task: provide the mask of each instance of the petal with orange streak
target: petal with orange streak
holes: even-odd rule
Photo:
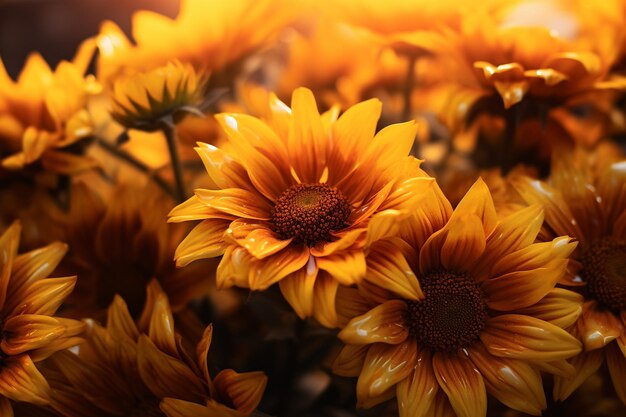
[[[367,399],[380,396],[395,385],[412,374],[415,364],[417,352],[417,346],[414,340],[408,340],[397,345],[375,344],[370,347],[366,356],[365,361],[357,382],[357,404],[361,403]]]
[[[310,317],[313,311],[314,295],[314,288],[318,272],[318,267],[313,257],[309,257],[307,266],[296,271],[281,280],[279,283],[280,290],[286,300],[291,306],[299,317],[303,319]]]
[[[28,355],[20,355],[6,358],[0,371],[0,395],[15,401],[22,401],[31,403],[42,406],[48,404],[50,399],[50,388],[44,377],[38,370]]]
[[[174,256],[178,267],[183,267],[196,260],[217,257],[224,253],[226,245],[224,241],[224,235],[230,223],[228,220],[214,219],[207,219],[195,226],[177,247]]]
[[[491,193],[482,178],[479,178],[468,191],[459,203],[451,216],[450,221],[456,218],[461,218],[470,213],[478,216],[483,226],[485,236],[487,236],[493,231],[497,224],[497,217]]]
[[[371,309],[371,305],[361,294],[358,288],[341,286],[337,288],[335,299],[335,308],[339,327],[343,327],[354,317],[364,314]]]
[[[549,293],[555,286],[564,272],[568,262],[566,259],[553,259],[543,267],[530,270],[520,270],[512,272],[490,279],[483,281],[482,286],[487,299],[487,305],[494,310],[503,311],[509,311],[526,308],[537,303]]]
[[[233,286],[237,286],[245,288],[249,286],[249,279],[251,264],[253,260],[252,256],[243,248],[235,246],[228,246],[225,251],[216,271],[216,285],[218,289],[229,288]]]
[[[173,208],[168,214],[168,222],[173,223],[195,220],[202,220],[213,217],[212,215],[215,211],[206,204],[195,195],[193,195],[187,200]],[[231,215],[226,215],[225,217],[229,217]]]
[[[131,316],[126,303],[121,296],[115,295],[113,300],[107,311],[107,330],[117,338],[126,337],[134,341],[139,337],[139,332],[135,323]]]
[[[554,325],[539,319],[532,317],[514,314],[505,314],[488,319],[486,327],[480,336],[488,351],[495,356],[526,360],[538,360],[546,362],[566,359],[579,353],[582,349],[581,343],[566,331]]]
[[[322,270],[320,270],[314,287],[313,302],[313,317],[321,324],[326,327],[331,328],[338,327],[338,316],[336,304],[336,298],[339,291],[339,282],[330,276],[329,274]]]
[[[154,301],[148,329],[148,336],[158,349],[167,354],[174,357],[178,356],[178,352],[176,342],[176,337],[174,331],[174,319],[167,296],[161,292]]]
[[[358,377],[364,364],[367,353],[371,345],[345,345],[341,350],[333,362],[332,367],[333,373],[334,373],[340,376],[349,377]]]
[[[325,133],[315,99],[311,91],[305,88],[299,88],[293,91],[291,104],[292,114],[287,143],[288,155],[297,176],[302,183],[315,183],[319,182],[322,172],[327,165],[328,149],[328,138]]]
[[[304,267],[310,258],[309,249],[306,245],[291,245],[276,254],[275,254],[261,260],[253,259],[250,264],[249,281],[249,287],[253,290],[264,290],[273,284],[278,282],[285,277],[294,272]]]
[[[408,330],[405,325],[406,302],[399,300],[390,300],[376,307],[363,315],[353,318],[337,336],[346,344],[368,344],[380,342],[388,344],[396,344],[401,343],[408,338]]]
[[[433,358],[433,369],[439,385],[446,394],[453,409],[459,417],[467,417],[486,416],[487,401],[486,390],[484,381],[479,371],[474,365],[470,359],[461,354],[446,354],[438,351]]]
[[[218,187],[222,189],[233,188],[239,188],[252,190],[253,186],[250,182],[247,172],[244,167],[225,151],[207,143],[198,143],[198,146],[194,148],[200,157],[204,165],[209,176]]]
[[[367,272],[365,275],[365,280],[392,292],[396,295],[404,299],[416,301],[424,297],[416,276],[407,262],[401,247],[399,247],[397,241],[386,240],[375,243],[371,248],[367,258]]]
[[[24,291],[23,301],[11,315],[26,314],[53,315],[59,307],[68,296],[73,291],[77,278],[75,277],[53,278],[45,279],[34,282]]]
[[[400,417],[424,417],[434,403],[439,387],[432,366],[432,361],[431,354],[426,350],[418,350],[414,368],[411,374],[397,384],[396,392]]]
[[[533,305],[517,311],[514,313],[535,317],[565,329],[573,325],[582,313],[582,306],[584,298],[581,294],[561,288],[554,288],[544,297],[540,301]]]
[[[231,223],[226,232],[225,236],[233,240],[238,244],[248,250],[251,255],[258,259],[262,259],[268,256],[275,254],[289,245],[293,239],[281,239],[278,234],[269,229],[267,223],[256,222],[245,219],[237,219]]]
[[[569,360],[569,362],[574,368],[574,373],[569,377],[555,376],[553,391],[553,396],[556,401],[564,401],[593,374],[600,368],[604,360],[604,353],[601,349],[582,353]]]
[[[17,254],[21,230],[21,225],[19,221],[16,221],[0,235],[0,308],[3,308],[9,288],[9,283],[11,279],[14,261]]]
[[[488,353],[482,344],[478,343],[468,349],[469,356],[482,375],[488,392],[504,404],[511,408],[530,415],[540,416],[543,410],[547,408],[547,404],[539,371],[528,364],[518,360],[495,357]]]
[[[331,255],[323,257],[316,258],[317,265],[331,276],[342,284],[347,286],[359,283],[364,277],[366,273],[366,266],[365,255],[362,250],[346,250],[344,251],[338,251]]]
[[[356,229],[348,229],[334,234],[338,239],[334,241],[321,244],[311,248],[311,254],[316,257],[322,257],[331,255],[339,251],[351,248],[359,248],[363,246],[364,241],[363,237],[367,230],[363,228],[358,228]]]
[[[619,399],[626,405],[626,358],[614,343],[606,348],[606,355],[608,368],[613,384],[615,390]]]
[[[256,220],[262,220],[266,221],[270,219],[270,215],[271,207],[268,200],[258,194],[243,189],[232,188],[228,189],[217,190],[201,189],[196,189],[195,194],[201,201],[209,207],[219,212],[238,217]]]
[[[486,244],[486,240],[481,220],[477,215],[469,214],[462,217],[451,220],[446,228],[447,232],[441,247],[440,260],[443,267],[448,270],[465,270],[477,260],[483,254]]]
[[[599,307],[596,301],[589,301],[584,303],[579,326],[581,339],[587,351],[602,348],[622,335],[626,330],[620,319],[614,315],[611,311],[605,310]]]
[[[448,221],[452,213],[452,208],[450,203],[444,195],[439,186],[435,182],[427,195],[421,202],[418,208],[415,210],[407,221],[406,227],[401,228],[400,233],[401,238],[406,241],[417,251],[421,248],[429,237],[437,231],[442,229]]]
[[[4,323],[3,330],[5,335],[0,344],[2,351],[8,355],[16,355],[43,347],[48,344],[55,343],[66,331],[65,326],[56,318],[40,315],[25,314],[17,316],[11,317]]]
[[[220,398],[226,400],[226,402],[234,405],[236,410],[245,415],[252,413],[257,407],[260,402],[267,384],[267,376],[262,372],[256,372],[238,373],[232,370],[228,369],[220,372],[214,379],[214,384]]]
[[[144,383],[153,394],[158,397],[165,397],[170,396],[190,401],[199,402],[203,400],[204,389],[202,382],[194,372],[185,364],[181,361],[159,350],[147,336],[143,335],[139,338],[137,350],[137,361],[139,372]]]

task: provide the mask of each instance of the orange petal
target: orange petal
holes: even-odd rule
[[[211,345],[213,332],[213,327],[210,323],[205,329],[202,337],[200,341],[197,346],[196,350],[198,361],[198,365],[204,377],[205,381],[209,387],[209,392],[212,398],[215,394],[214,391],[214,387],[209,373],[208,360],[208,353]]]
[[[460,270],[467,269],[468,265],[472,265],[483,253],[486,245],[486,240],[481,219],[477,215],[469,214],[468,215],[451,220],[446,227],[446,232],[444,240],[441,247],[440,260],[443,267],[448,270]]]
[[[366,313],[371,308],[371,304],[361,295],[359,290],[356,288],[342,286],[337,288],[335,300],[336,313],[339,326],[344,327],[352,318]]]
[[[482,178],[479,178],[472,186],[456,207],[450,219],[451,222],[454,218],[462,218],[469,213],[477,215],[481,221],[484,231],[484,235],[487,236],[493,231],[497,223],[497,217],[492,197],[488,188]]]
[[[225,403],[234,405],[235,409],[244,415],[248,415],[256,409],[262,398],[267,382],[267,376],[262,372],[258,372],[238,373],[232,370],[228,369],[220,372],[214,379],[214,384],[219,396]]]
[[[615,344],[606,347],[606,355],[608,368],[613,382],[613,387],[614,387],[618,397],[626,405],[626,358]]]
[[[219,212],[243,218],[258,220],[270,220],[270,214],[271,208],[267,200],[258,194],[243,189],[231,188],[229,189],[216,190],[202,189],[196,189],[195,194],[201,202],[205,204],[210,208]]]
[[[443,228],[448,221],[452,213],[452,209],[451,205],[437,184],[433,184],[429,191],[429,195],[423,199],[418,207],[407,221],[407,226],[400,229],[400,237],[407,242],[417,251],[421,248],[429,237],[437,231]]]
[[[131,315],[130,314],[126,303],[121,296],[117,295],[116,294],[107,312],[107,329],[117,338],[126,337],[135,342],[139,336],[139,332]]]
[[[195,403],[173,398],[164,398],[160,404],[161,411],[168,417],[215,417],[223,415],[225,417],[228,415],[223,413],[217,415],[214,410],[202,405]]]
[[[515,313],[535,317],[565,329],[574,324],[582,312],[583,296],[575,292],[560,288],[554,288],[543,298],[540,301],[533,305],[517,311]]]
[[[178,351],[175,338],[174,327],[174,319],[167,297],[163,292],[156,297],[153,303],[152,312],[149,324],[148,336],[158,349],[167,354],[174,357],[178,357]]]
[[[488,392],[508,407],[532,415],[540,416],[542,411],[547,408],[547,404],[543,388],[541,376],[538,370],[534,369],[526,363],[516,360],[495,357],[489,354],[481,344],[477,343],[468,350],[469,356],[482,375]]]
[[[299,269],[288,276],[282,279],[279,283],[280,290],[284,297],[301,319],[304,319],[311,316],[313,311],[314,295],[314,288],[318,272],[318,268],[314,258],[310,257],[306,267]]]
[[[401,343],[408,338],[408,329],[404,326],[406,306],[405,302],[400,300],[392,300],[378,306],[366,313],[351,320],[346,326],[337,336],[344,342],[348,344],[369,344],[379,342],[391,344],[396,344]]]
[[[24,303],[18,306],[10,315],[26,314],[53,315],[59,307],[68,296],[73,291],[77,278],[75,277],[55,278],[44,279],[35,282],[26,289],[24,295]]]
[[[147,336],[143,335],[139,337],[137,353],[137,361],[140,374],[143,381],[153,394],[159,397],[165,397],[170,396],[190,401],[199,402],[203,401],[205,390],[201,381],[192,370],[187,367],[183,362],[160,351]]]
[[[327,156],[328,138],[325,134],[315,99],[311,91],[305,88],[299,88],[293,91],[291,104],[292,114],[287,144],[289,159],[300,181],[304,183],[315,183],[319,182],[323,170],[327,163]]]
[[[15,401],[22,401],[31,403],[42,406],[48,404],[50,399],[50,388],[45,379],[37,369],[28,355],[20,355],[18,356],[5,358],[0,375],[0,395]]]
[[[196,260],[217,257],[224,253],[226,245],[224,241],[224,234],[228,227],[231,221],[219,219],[208,219],[203,221],[193,228],[185,238],[179,245],[175,251],[174,258],[178,267],[183,267]]]
[[[484,289],[487,299],[487,303],[490,308],[501,311],[510,311],[525,308],[537,303],[553,289],[566,269],[568,263],[567,259],[553,259],[547,263],[544,267],[530,270],[520,270],[508,273],[493,279],[488,279],[483,282],[482,288]]]
[[[600,368],[604,360],[604,352],[601,350],[581,353],[568,361],[573,366],[574,370],[573,374],[569,377],[555,376],[553,391],[553,396],[556,401],[564,401],[594,373]]]
[[[472,363],[470,359],[463,355],[459,354],[448,355],[438,352],[433,356],[433,367],[435,375],[440,386],[446,394],[453,409],[459,417],[486,416],[487,400],[485,385],[482,377],[480,373]]]
[[[431,190],[435,184],[434,178],[429,177],[424,174],[420,176],[418,171],[415,175],[396,183],[388,196],[378,209],[381,213],[388,210],[396,210],[402,212],[412,212],[417,209],[423,200],[429,196]],[[409,171],[412,168],[410,164],[406,164]]]
[[[339,284],[336,280],[331,277],[324,271],[319,271],[314,290],[314,298],[313,317],[322,325],[329,328],[334,328],[338,327],[338,318],[336,308],[336,296],[338,292]]]
[[[505,314],[488,319],[487,325],[480,337],[489,352],[495,356],[512,358],[517,359],[540,360],[545,362],[566,359],[575,355],[581,351],[581,345],[579,341],[564,330],[554,325],[539,319],[532,317],[513,314]]]
[[[345,345],[335,359],[332,365],[332,369],[335,374],[346,377],[358,377],[363,367],[367,353],[371,345]]]
[[[292,241],[292,239],[282,240],[276,233],[269,229],[267,224],[251,221],[244,219],[237,219],[231,223],[226,232],[226,237],[231,239],[241,246],[248,250],[251,255],[258,259],[263,259],[278,252],[288,246]]]
[[[225,251],[216,271],[216,285],[218,289],[229,288],[233,286],[237,286],[245,288],[250,286],[250,282],[249,278],[251,265],[253,258],[244,248],[233,246],[228,246]]]
[[[310,258],[309,249],[306,245],[290,245],[288,248],[261,260],[253,260],[250,266],[249,285],[251,290],[264,290],[273,284],[279,281],[290,274],[304,267]]]
[[[364,235],[365,235],[366,229],[358,228],[356,229],[352,229],[342,232],[336,234],[339,239],[335,241],[322,244],[311,248],[311,254],[318,258],[331,255],[336,252],[350,248],[359,248],[363,246],[361,242]]]
[[[5,302],[8,290],[9,283],[11,279],[14,260],[17,255],[21,230],[21,225],[17,220],[6,230],[0,236],[0,308],[4,307]]]
[[[610,311],[599,308],[596,301],[589,301],[584,303],[580,324],[581,339],[587,351],[602,348],[620,336],[625,330],[621,320]]]
[[[365,276],[365,280],[392,292],[396,295],[404,299],[416,301],[424,297],[416,276],[407,262],[404,254],[402,250],[398,245],[396,241],[386,241],[376,242],[370,249],[367,259],[367,272]]]
[[[417,126],[415,121],[408,122],[389,125],[379,131],[373,139],[367,146],[365,150],[365,158],[373,160],[377,171],[381,172],[393,166],[408,155],[413,145],[417,131]]]
[[[368,351],[364,364],[357,382],[357,406],[360,406],[366,399],[380,396],[395,385],[412,374],[415,364],[417,352],[417,346],[414,340],[408,340],[397,345],[377,344],[372,345]]]
[[[207,205],[195,195],[194,195],[171,210],[168,215],[168,222],[175,223],[194,220],[202,220],[215,216],[211,216],[215,211]]]
[[[338,251],[331,255],[322,257],[315,258],[319,268],[324,270],[331,276],[342,284],[347,286],[360,282],[366,274],[366,264],[364,252],[361,250],[356,250],[352,251],[347,250],[343,251]]]
[[[430,353],[425,350],[420,350],[417,354],[414,369],[410,375],[398,383],[396,390],[399,412],[400,417],[425,417],[435,400],[439,387],[432,366],[432,361]]]
[[[209,176],[220,189],[235,188],[241,188],[251,191],[253,188],[245,168],[230,155],[226,152],[212,145],[204,143],[198,143],[198,147],[194,148],[203,162]]]
[[[40,315],[25,314],[9,318],[4,324],[5,337],[1,341],[0,346],[3,352],[8,355],[16,355],[43,347],[48,344],[53,343],[63,335],[66,330],[64,325],[58,320],[52,317]]]
[[[0,397],[0,414],[4,417],[14,417],[12,406],[9,399],[5,397]]]

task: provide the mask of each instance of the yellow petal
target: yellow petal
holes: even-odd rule
[[[159,350],[174,357],[178,356],[178,352],[175,339],[174,326],[174,318],[167,298],[163,292],[154,301],[149,326],[148,334],[150,339]]]
[[[366,274],[366,265],[365,256],[362,250],[358,250],[352,251],[347,250],[343,251],[338,251],[328,256],[316,258],[317,265],[322,269],[328,272],[328,274],[338,281],[343,285],[351,285],[360,282]]]
[[[564,401],[594,373],[600,368],[604,360],[604,352],[601,350],[581,353],[568,361],[573,366],[574,370],[573,374],[569,377],[555,376],[553,391],[553,396],[556,401]]]
[[[115,295],[113,300],[107,311],[107,330],[117,338],[126,337],[135,342],[139,336],[139,332],[131,315],[130,314],[126,303],[121,296]]]
[[[517,311],[515,313],[535,317],[565,329],[574,324],[582,312],[583,296],[575,292],[560,288],[554,288],[543,298],[540,301],[533,305]]]
[[[399,382],[396,389],[399,412],[400,417],[424,417],[434,403],[439,387],[432,366],[431,354],[425,350],[418,351],[414,369],[408,377]]]
[[[11,279],[14,261],[17,254],[21,229],[21,225],[17,220],[6,230],[0,236],[0,307],[4,307],[8,290],[9,283]]]
[[[488,392],[504,404],[509,407],[527,414],[540,416],[543,410],[547,408],[547,404],[539,371],[528,364],[519,360],[501,358],[490,355],[481,344],[477,343],[468,350],[469,356],[482,375]]]
[[[589,301],[584,304],[580,324],[581,340],[583,341],[586,351],[602,348],[617,338],[625,331],[620,319],[611,312],[598,307],[597,302],[593,301]]]
[[[401,298],[414,301],[424,298],[423,294],[416,276],[408,264],[402,251],[396,241],[381,241],[374,244],[370,249],[367,259],[367,272],[364,279],[370,282],[392,292]]]
[[[239,217],[258,220],[269,220],[271,207],[265,199],[258,194],[242,189],[231,188],[231,189],[216,190],[202,189],[196,189],[195,194],[201,201],[209,207],[219,212]]]
[[[448,270],[460,270],[467,269],[468,265],[472,265],[484,252],[486,244],[486,240],[481,219],[476,215],[470,214],[449,222],[446,229],[445,239],[441,247],[440,261],[443,267]]]
[[[298,270],[286,277],[282,279],[279,283],[280,290],[284,297],[301,319],[304,319],[311,316],[313,311],[314,294],[313,292],[318,272],[318,268],[314,258],[310,257],[306,267]]]
[[[361,344],[369,344],[379,342],[390,344],[396,344],[401,343],[408,338],[408,330],[405,326],[405,320],[406,302],[399,300],[392,300],[378,306],[366,313],[351,320],[339,334],[338,336],[344,343],[360,345]]]
[[[216,219],[208,219],[203,221],[192,229],[182,242],[180,243],[175,252],[174,258],[178,267],[183,267],[196,260],[216,257],[223,254],[227,244],[224,241],[224,235],[228,228],[230,222],[226,220]]]
[[[332,365],[333,373],[340,376],[349,377],[358,377],[364,364],[367,353],[371,345],[345,345],[335,359]]]
[[[0,345],[4,353],[8,355],[16,355],[43,347],[48,344],[53,343],[63,335],[66,330],[59,320],[52,317],[39,315],[25,314],[9,318],[4,324],[4,330],[6,334]]]
[[[336,299],[339,287],[339,282],[330,276],[329,274],[322,270],[319,270],[314,289],[314,294],[313,317],[322,325],[329,328],[334,328],[338,326],[338,314],[336,306]]]
[[[482,377],[479,371],[467,357],[461,354],[457,354],[447,355],[438,351],[433,358],[433,369],[439,385],[446,394],[453,409],[459,417],[486,416],[487,400],[485,385]]]
[[[415,364],[417,352],[417,346],[414,340],[408,340],[397,345],[375,344],[371,346],[366,356],[364,364],[357,382],[357,406],[360,406],[366,399],[379,396],[383,394],[389,389],[412,374]]]
[[[194,195],[184,202],[173,208],[168,215],[168,222],[177,223],[192,220],[203,220],[213,216],[214,210],[201,201],[198,197]]]
[[[231,223],[226,231],[225,237],[233,240],[238,244],[246,249],[253,256],[258,259],[262,259],[275,254],[288,246],[292,241],[292,239],[282,239],[265,224],[245,219],[237,219]]]
[[[262,398],[267,382],[267,376],[262,372],[258,372],[238,373],[232,370],[228,369],[220,372],[214,379],[214,384],[220,398],[224,399],[226,403],[234,405],[235,409],[244,415],[248,415],[256,409]]]
[[[249,275],[249,287],[253,290],[264,290],[273,284],[279,281],[290,274],[304,267],[307,263],[310,257],[309,248],[304,245],[296,246],[292,245],[287,248],[274,255],[268,257],[261,260],[252,260]]]
[[[564,330],[552,324],[533,317],[511,314],[506,314],[490,318],[485,329],[480,337],[489,352],[494,356],[528,360],[540,360],[546,362],[566,359],[579,353],[582,349],[580,342]]]
[[[33,282],[25,292],[24,297],[25,302],[17,307],[13,314],[34,314],[52,316],[69,295],[73,291],[77,278],[75,277],[55,278],[45,279]]]
[[[50,399],[50,388],[45,379],[37,369],[28,355],[20,355],[13,357],[9,357],[5,359],[0,375],[0,395],[15,401],[22,401],[31,403],[42,406],[48,404]]]
[[[208,353],[211,345],[213,332],[213,327],[210,323],[205,329],[202,337],[199,343],[198,343],[196,351],[198,359],[198,365],[204,377],[205,381],[209,387],[209,392],[211,396],[215,395],[214,391],[214,387],[209,373],[208,360]]]

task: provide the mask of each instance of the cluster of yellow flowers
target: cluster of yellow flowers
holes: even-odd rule
[[[103,22],[98,33],[81,43],[74,58],[51,69],[39,54],[31,54],[15,82],[0,63],[0,416],[137,417],[357,416],[374,406],[380,416],[449,416],[468,417],[542,415],[624,416],[626,407],[626,1],[546,0],[425,1],[183,0],[175,20],[146,10],[133,15],[132,40],[112,21]],[[317,382],[297,380],[305,327],[325,345],[304,367]],[[264,358],[273,339],[290,339],[281,360]],[[306,405],[289,405],[308,386]]]

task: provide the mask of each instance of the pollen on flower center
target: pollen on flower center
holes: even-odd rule
[[[478,339],[480,333],[484,328],[487,315],[487,306],[481,290],[475,282],[465,273],[454,273],[445,271],[432,273],[420,279],[420,284],[425,297],[422,301],[409,301],[406,316],[410,334],[423,347],[433,351],[454,352],[461,348],[469,346]]]
[[[607,238],[594,243],[584,254],[582,259],[583,267],[581,273],[584,279],[587,283],[587,289],[590,296],[596,300],[603,306],[613,311],[617,311],[626,309],[626,243]]]
[[[320,241],[330,241],[330,232],[344,228],[351,211],[349,202],[337,188],[321,184],[298,184],[289,188],[279,197],[272,211],[272,218],[273,230],[284,239],[293,238],[295,243],[304,243],[312,247]]]

